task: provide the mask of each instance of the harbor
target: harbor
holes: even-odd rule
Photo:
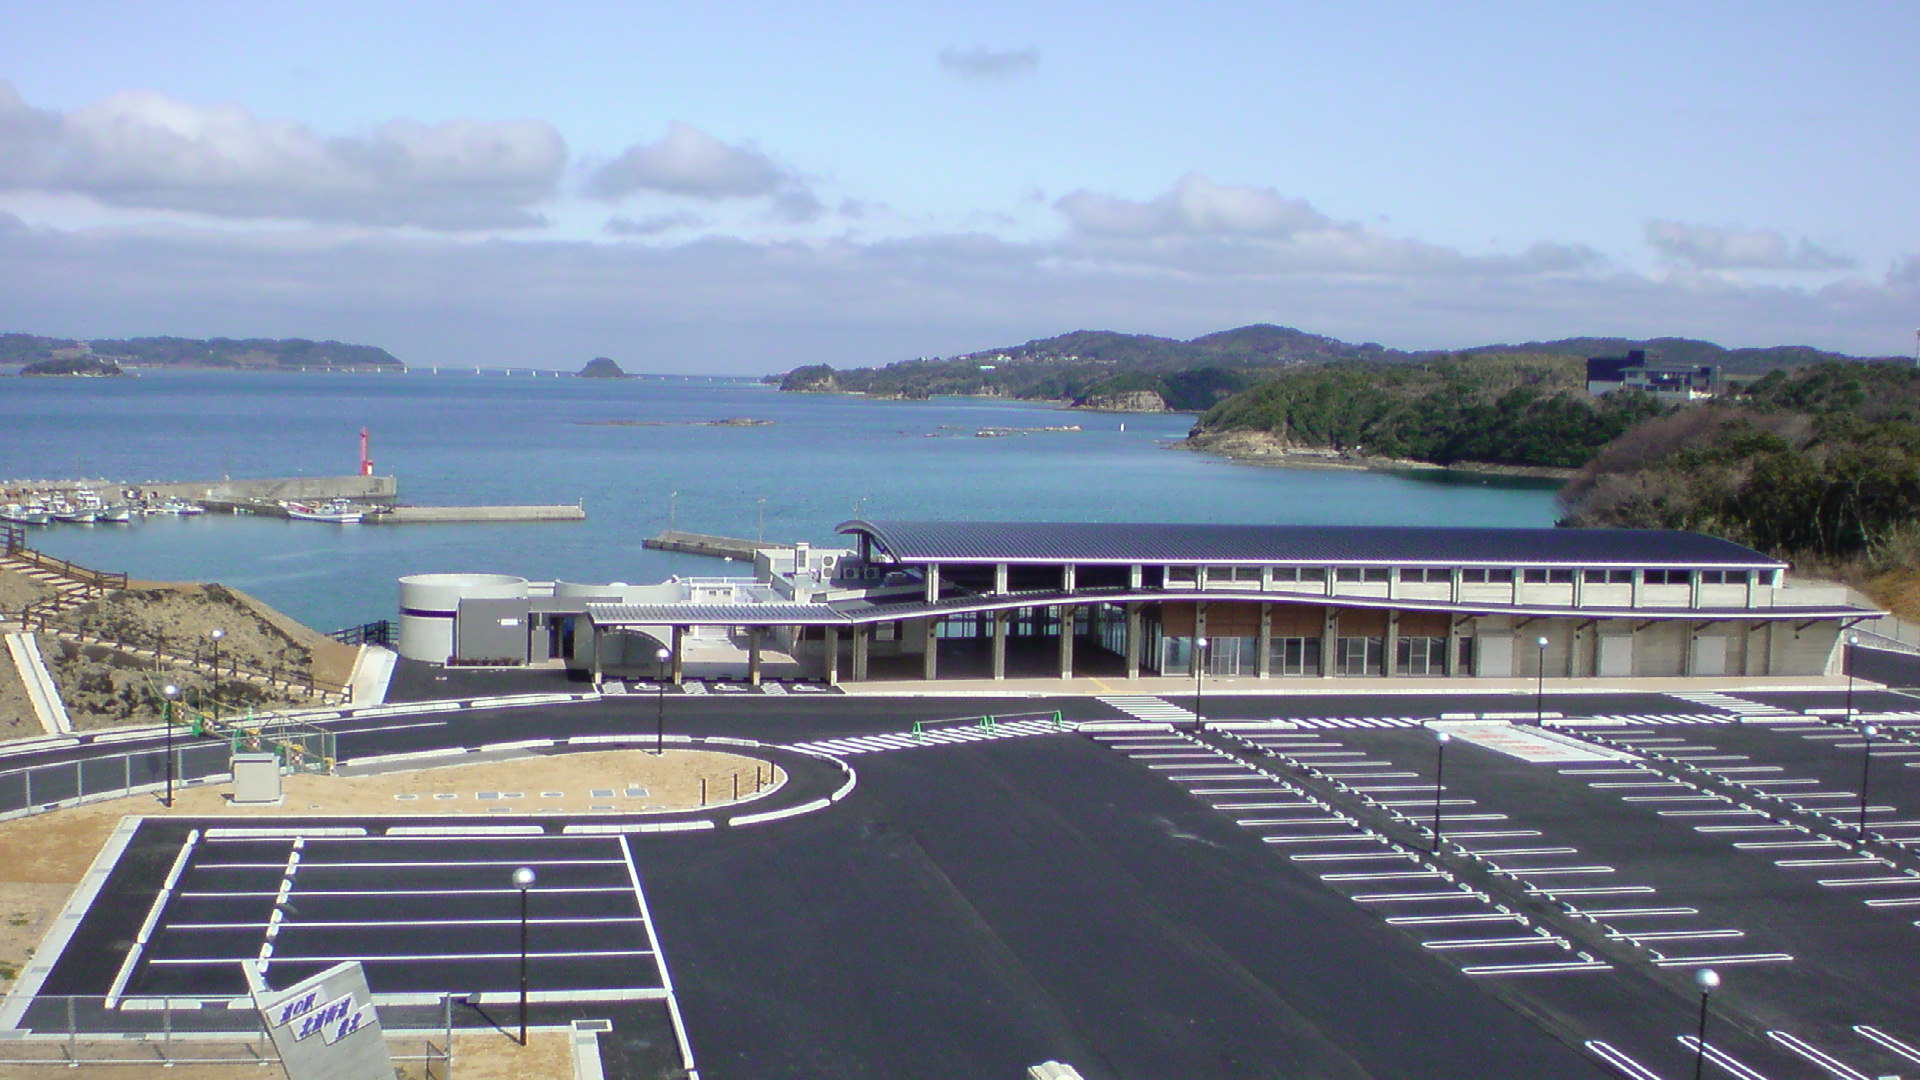
[[[163,515],[238,514],[335,524],[426,524],[581,521],[587,517],[583,504],[422,506],[399,503],[397,478],[389,476],[355,475],[129,483],[105,478],[77,480],[13,480],[0,487],[0,517],[15,524],[38,526],[69,524],[127,524],[140,517]]]

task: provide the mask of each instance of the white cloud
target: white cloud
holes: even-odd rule
[[[0,222],[0,266],[34,267],[0,291],[0,328],[86,338],[158,333],[330,337],[381,344],[411,363],[525,363],[606,352],[608,340],[643,340],[665,369],[757,372],[823,360],[842,366],[1006,344],[1079,327],[1100,327],[1184,337],[1262,320],[1405,348],[1446,348],[1577,335],[1695,336],[1737,346],[1801,342],[1869,354],[1910,348],[1916,288],[1857,281],[1818,290],[1752,287],[1724,279],[1685,281],[1596,268],[1581,249],[1547,246],[1496,262],[1416,245],[1409,272],[1352,273],[1294,269],[1230,246],[1211,262],[1184,250],[1179,266],[1110,256],[1078,239],[1014,244],[983,233],[942,234],[871,243],[837,240],[753,242],[711,235],[681,243],[645,244],[370,236],[354,231],[248,232],[182,227],[73,233]]]
[[[1203,235],[1226,236],[1284,236],[1303,230],[1328,228],[1332,223],[1306,202],[1284,198],[1271,188],[1216,184],[1200,173],[1190,172],[1179,179],[1170,191],[1145,202],[1080,190],[1059,198],[1054,205],[1079,232],[1092,235],[1131,236]]]
[[[937,56],[943,69],[959,77],[973,79],[1009,78],[1032,73],[1037,69],[1039,62],[1038,49],[1031,47],[1022,49],[998,51],[981,47],[965,50],[946,47]]]
[[[1143,201],[1079,190],[1058,199],[1053,206],[1068,220],[1070,231],[1059,250],[1083,263],[1138,271],[1199,274],[1214,276],[1328,273],[1387,275],[1523,275],[1592,269],[1602,260],[1585,246],[1542,243],[1516,255],[1470,256],[1449,248],[1384,234],[1355,223],[1336,221],[1302,200],[1286,198],[1271,188],[1217,184],[1202,174],[1189,172],[1164,193]]]
[[[592,193],[613,200],[642,190],[707,199],[749,198],[772,195],[793,184],[796,180],[764,154],[748,145],[729,145],[692,126],[675,122],[658,142],[632,145],[592,175],[587,185]]]
[[[432,126],[397,119],[365,135],[325,137],[296,122],[260,117],[235,104],[198,105],[148,91],[121,92],[64,114],[30,107],[11,86],[0,81],[0,188],[77,193],[111,206],[186,211],[226,218],[266,218],[449,230],[527,227],[545,223],[533,207],[553,196],[568,154],[559,133],[543,121],[458,121]]]
[[[616,236],[654,236],[678,230],[696,228],[710,224],[709,219],[689,211],[678,211],[648,216],[637,220],[617,215],[609,219],[604,227],[608,234]]]
[[[1666,259],[1684,266],[1704,270],[1831,270],[1852,267],[1853,259],[1820,247],[1804,238],[1792,243],[1777,231],[1765,229],[1747,230],[1687,224],[1655,218],[1646,224],[1647,242]]]

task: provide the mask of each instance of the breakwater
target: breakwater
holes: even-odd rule
[[[751,561],[756,550],[767,548],[789,548],[791,544],[761,541],[716,535],[667,530],[643,540],[643,547],[651,549]]]
[[[587,519],[584,507],[579,505],[558,504],[554,505],[427,506],[398,505],[364,518],[365,523],[387,525],[442,523],[488,523],[578,521]]]

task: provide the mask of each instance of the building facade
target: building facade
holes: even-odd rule
[[[777,677],[822,680],[1163,676],[1205,673],[1254,679],[1817,676],[1831,672],[1844,628],[1879,613],[1848,604],[1842,589],[1789,585],[1785,564],[1731,542],[1677,531],[1625,530],[850,521],[839,526],[846,549],[770,548],[758,552],[755,578],[682,579],[646,586],[543,584],[483,575],[425,575],[402,582],[401,652],[418,660],[480,664],[558,663],[591,676],[687,677],[688,656],[702,658],[706,676],[761,682],[777,657]]]

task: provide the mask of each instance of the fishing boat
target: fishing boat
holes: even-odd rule
[[[122,503],[104,506],[96,512],[97,520],[104,522],[119,523],[130,523],[132,516],[132,508],[127,504]]]
[[[20,524],[35,525],[46,525],[52,522],[52,514],[49,508],[38,503],[30,504],[10,503],[0,508],[0,519]]]
[[[50,505],[50,512],[54,521],[81,524],[93,524],[97,518],[96,510],[64,501],[57,501]]]
[[[310,504],[291,502],[285,504],[288,516],[295,519],[345,524],[362,522],[365,512],[346,499],[337,498],[317,507]]]

